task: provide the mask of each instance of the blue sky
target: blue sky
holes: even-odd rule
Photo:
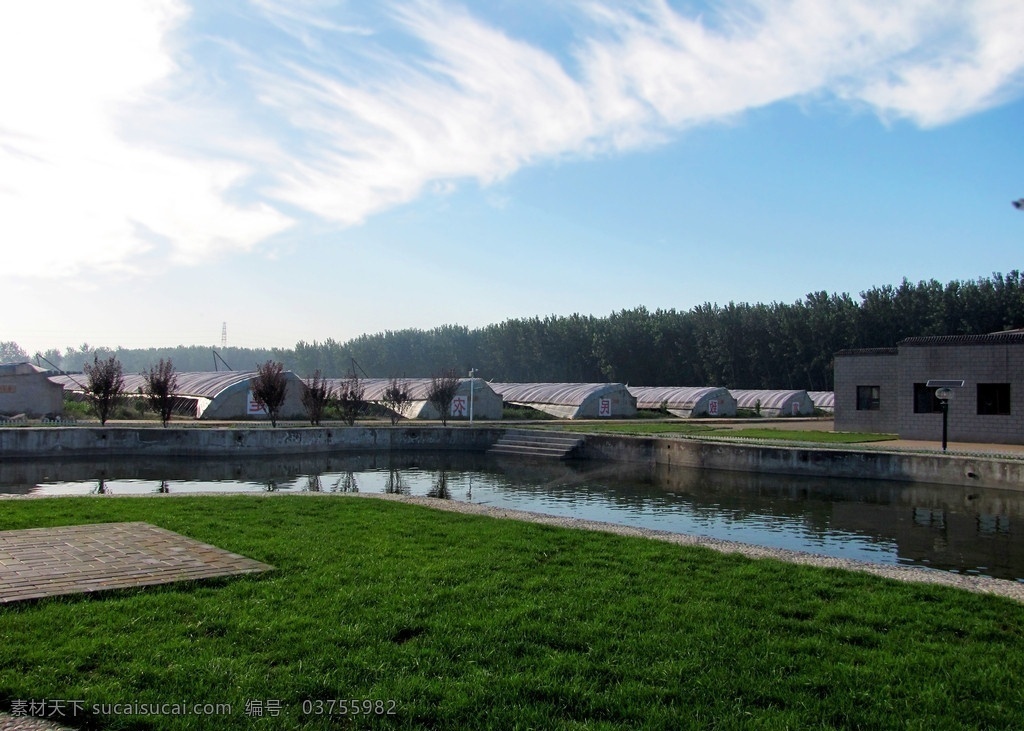
[[[456,323],[474,327],[530,315],[606,314],[631,307],[688,309],[704,302],[793,302],[811,291],[850,292],[908,279],[971,279],[1021,267],[1024,215],[1009,204],[1024,193],[1024,5],[1017,0],[843,0],[723,0],[713,3],[655,0],[324,1],[310,0],[107,0],[95,3],[41,1],[0,6],[0,237],[4,241],[0,286],[7,295],[0,340],[16,340],[28,351],[90,343],[104,346],[217,345],[226,321],[230,346],[292,346],[299,340],[343,340],[368,332]]]

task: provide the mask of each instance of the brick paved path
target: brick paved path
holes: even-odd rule
[[[65,594],[109,590],[258,572],[269,570],[271,566],[142,522],[132,522],[0,531],[0,604]]]
[[[13,716],[6,713],[0,712],[0,731],[63,731],[68,728],[46,719],[21,716]]]

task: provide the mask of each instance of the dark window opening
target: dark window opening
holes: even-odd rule
[[[977,386],[977,415],[1007,415],[1011,414],[1010,405],[1010,383],[994,383],[986,384],[980,382]]]
[[[857,410],[880,410],[880,386],[857,386]]]
[[[933,387],[929,387],[924,383],[914,383],[914,413],[941,413],[942,409],[941,401],[935,395],[937,388]]]

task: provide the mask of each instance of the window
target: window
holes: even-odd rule
[[[857,410],[880,410],[880,386],[857,386]]]
[[[1010,415],[1010,383],[978,383],[977,388],[977,415]]]
[[[941,401],[935,395],[937,388],[933,387],[929,387],[924,383],[914,383],[914,413],[941,413],[942,409]]]

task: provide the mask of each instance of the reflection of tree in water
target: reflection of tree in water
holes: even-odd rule
[[[408,486],[404,483],[400,470],[391,467],[385,484],[385,493],[394,494],[409,494],[410,490]]]
[[[170,491],[169,486],[169,482],[166,480],[161,480],[158,488],[157,489],[157,493],[169,493]]]
[[[340,476],[333,489],[334,492],[349,493],[357,493],[359,490],[354,471],[347,471]]]
[[[307,477],[307,482],[305,490],[309,492],[322,492],[322,488],[321,479],[319,474],[309,474]]]
[[[448,485],[448,476],[447,471],[442,470],[437,473],[437,480],[431,489],[427,493],[428,497],[444,499],[451,499],[451,494]]]

